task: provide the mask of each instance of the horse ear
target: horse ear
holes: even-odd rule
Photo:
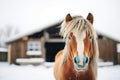
[[[67,14],[65,20],[67,22],[71,21],[72,19],[71,15],[69,14]]]
[[[93,13],[89,13],[87,17],[87,20],[92,24],[93,24],[94,18],[92,14]]]

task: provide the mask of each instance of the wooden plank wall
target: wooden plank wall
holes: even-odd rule
[[[108,38],[104,37],[103,39],[98,39],[99,51],[99,58],[100,58],[104,61],[113,61],[115,65],[117,62],[117,53],[116,44],[118,44],[114,41]]]
[[[12,42],[11,45],[11,53],[10,51],[11,55],[11,62],[9,63],[16,63],[16,58],[20,58],[20,57],[24,58],[23,54],[24,56],[23,51],[22,49],[24,48],[24,50],[27,49],[23,46],[27,45],[25,43],[24,44],[22,40],[17,40],[19,41]],[[21,55],[22,55],[22,56],[21,57]]]

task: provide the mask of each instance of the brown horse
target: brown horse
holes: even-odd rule
[[[90,12],[87,17],[87,19],[85,19],[81,16],[77,16],[71,17],[71,16],[69,13],[66,17],[61,26],[61,28],[60,32],[63,37],[66,41],[66,44],[63,50],[59,51],[55,58],[54,73],[55,79],[58,80],[96,80],[97,78],[97,67],[98,51],[98,47],[96,34],[94,29],[92,25],[93,23],[93,16]]]

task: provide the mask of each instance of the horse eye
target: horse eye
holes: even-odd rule
[[[69,35],[68,39],[70,40],[71,38]]]
[[[93,35],[91,35],[90,34],[89,39],[93,39]]]

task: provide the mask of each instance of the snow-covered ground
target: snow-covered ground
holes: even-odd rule
[[[14,65],[9,65],[9,64],[4,62],[0,62],[0,80],[55,80],[53,74],[53,65],[55,64],[50,65],[52,64],[45,64],[37,66],[29,65],[20,65],[22,66]],[[120,65],[112,66],[112,64],[110,63],[100,63],[99,65],[100,67],[98,69],[98,80],[120,80]],[[102,66],[105,65],[104,67]]]

